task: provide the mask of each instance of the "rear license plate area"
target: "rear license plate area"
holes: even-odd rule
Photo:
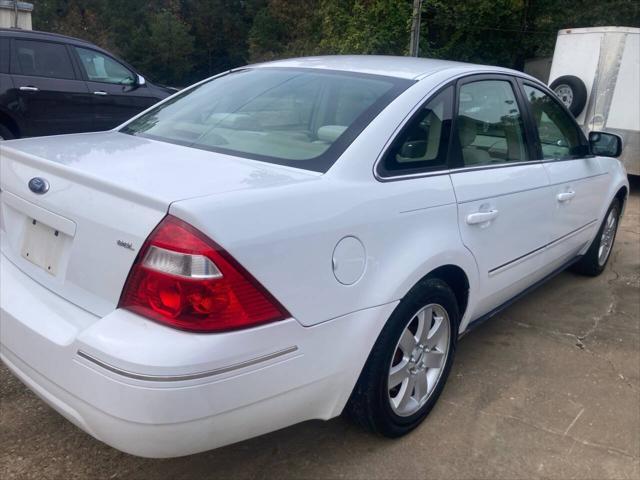
[[[61,255],[63,250],[65,234],[45,224],[34,219],[29,218],[25,229],[23,242],[21,252],[22,257],[54,276],[57,274]]]

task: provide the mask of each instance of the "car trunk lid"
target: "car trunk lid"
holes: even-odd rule
[[[116,307],[126,278],[139,249],[149,234],[166,214],[170,204],[179,200],[246,189],[267,188],[315,178],[318,174],[213,153],[114,132],[104,132],[18,140],[0,144],[0,182],[1,194],[0,222],[2,253],[25,273],[38,282],[77,305],[97,315],[104,316]],[[29,188],[30,180],[37,177],[45,181],[49,191],[39,194]]]

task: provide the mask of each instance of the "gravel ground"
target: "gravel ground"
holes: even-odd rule
[[[183,458],[164,460],[141,459],[116,451],[85,434],[49,408],[0,365],[0,478],[63,478],[247,478],[393,478],[512,479],[521,478],[640,479],[640,192],[636,182],[607,272],[597,278],[580,277],[568,272],[560,275],[462,339],[454,368],[441,400],[421,427],[402,439],[390,440],[370,435],[340,417],[328,422],[309,422],[231,446]]]

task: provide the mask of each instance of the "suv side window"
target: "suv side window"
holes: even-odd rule
[[[0,73],[9,73],[9,60],[10,42],[9,38],[5,37],[0,37]]]
[[[85,72],[89,81],[99,82],[123,85],[131,85],[135,83],[135,76],[130,70],[111,58],[96,51],[78,47],[74,47],[79,56],[81,65]]]
[[[16,39],[14,42],[16,61],[20,74],[24,75],[45,77],[63,79],[75,79],[73,67],[66,48],[63,44],[26,40],[20,40]]]
[[[508,162],[520,162],[529,160],[524,130],[523,118],[511,83],[506,80],[480,80],[463,84],[459,90],[458,112],[456,121],[458,138],[461,150],[464,167],[497,164]]]
[[[530,106],[531,112],[537,128],[542,150],[543,159],[569,158],[582,155],[586,152],[576,123],[553,98],[538,88],[525,84],[524,91]]]
[[[453,87],[449,86],[426,102],[407,124],[393,142],[386,154],[379,168],[380,172],[383,176],[391,176],[400,174],[417,173],[442,169],[447,169],[447,157],[452,115]]]

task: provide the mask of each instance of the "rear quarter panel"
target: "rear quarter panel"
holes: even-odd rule
[[[403,297],[409,289],[431,270],[446,264],[458,265],[468,272],[474,272],[475,264],[460,242],[457,225],[457,211],[449,175],[387,183],[343,181],[323,177],[313,181],[268,193],[261,191],[225,195],[219,202],[213,197],[188,200],[173,204],[170,213],[186,220],[213,238],[250,272],[304,325],[313,325],[355,311],[388,303]],[[354,285],[343,285],[334,276],[332,262],[333,252],[338,242],[346,236],[358,237],[366,251],[366,264],[363,276]]]

